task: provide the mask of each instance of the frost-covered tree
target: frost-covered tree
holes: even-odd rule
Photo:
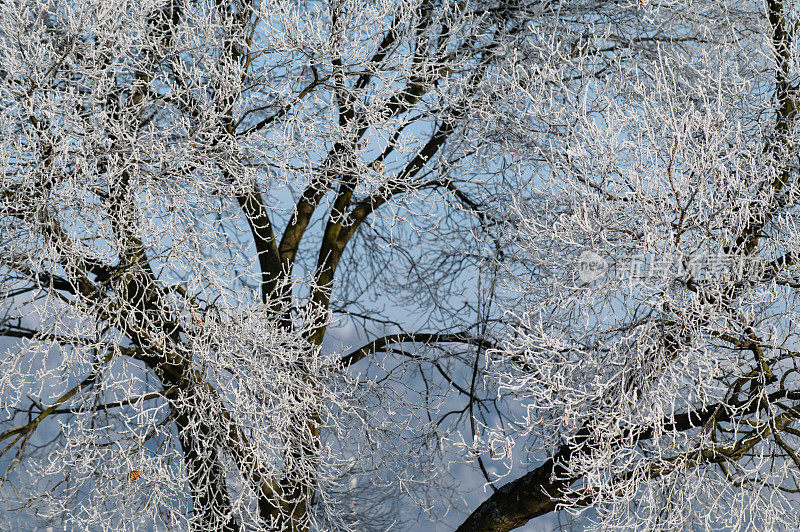
[[[29,513],[35,521],[1,522],[90,528],[303,529],[386,529],[402,517],[394,510],[403,495],[427,508],[437,487],[452,495],[442,471],[451,433],[469,417],[465,411],[449,417],[441,408],[452,394],[476,398],[478,385],[458,373],[475,365],[485,297],[464,292],[486,255],[470,230],[488,234],[485,206],[500,185],[482,184],[505,169],[487,163],[498,156],[486,120],[513,112],[517,59],[534,13],[529,6],[491,2],[388,1],[38,1],[0,2],[0,224],[4,352],[0,374],[2,501],[4,514]],[[323,341],[330,325],[356,333],[351,351]],[[381,358],[377,355],[408,340],[430,346]]]
[[[776,2],[635,2],[472,0],[170,0],[166,1],[0,0],[0,335],[0,509],[10,527],[59,525],[74,529],[319,530],[387,530],[415,517],[408,508],[442,512],[458,509],[458,480],[446,474],[449,462],[466,462],[493,493],[461,524],[463,530],[508,530],[560,507],[574,511],[577,526],[660,528],[797,525],[795,436],[794,305],[795,100],[794,7]],[[501,464],[531,469],[516,481],[499,474]]]
[[[654,24],[640,38],[671,31],[676,40],[647,52],[621,57],[613,73],[547,99],[547,107],[529,110],[531,123],[548,123],[548,129],[533,130],[520,142],[532,165],[529,188],[513,199],[508,222],[516,251],[506,266],[506,339],[490,353],[488,371],[505,400],[520,402],[515,424],[482,440],[486,449],[502,449],[510,440],[525,449],[530,471],[493,493],[469,518],[459,530],[509,530],[560,506],[575,527],[602,530],[793,530],[800,526],[800,400],[798,316],[798,197],[798,10],[792,2],[647,2],[640,11],[643,25]]]

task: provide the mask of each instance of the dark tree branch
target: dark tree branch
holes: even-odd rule
[[[585,427],[578,431],[570,444],[565,444],[539,467],[516,480],[506,484],[480,505],[458,528],[456,532],[505,532],[520,527],[532,519],[554,511],[564,499],[566,490],[581,478],[570,475],[570,460],[588,455],[596,445],[589,430]],[[765,400],[749,400],[736,403],[719,403],[663,419],[658,433],[683,432],[705,426],[708,422],[719,423],[729,422],[766,409],[769,402],[781,399],[800,400],[800,392],[780,390],[767,396]],[[618,437],[619,442],[635,443],[654,438],[657,430],[653,426],[645,428],[632,428],[624,430]]]
[[[432,344],[440,344],[455,343],[479,346],[486,349],[495,347],[492,343],[484,339],[478,338],[467,332],[460,332],[456,333],[398,333],[385,336],[374,340],[342,357],[341,362],[345,367],[349,367],[372,354],[386,350],[388,346],[407,343]]]

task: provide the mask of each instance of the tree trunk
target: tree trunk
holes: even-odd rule
[[[189,407],[184,407],[177,412],[176,421],[178,436],[183,452],[183,458],[187,471],[192,497],[193,511],[196,521],[196,530],[205,531],[239,532],[241,525],[233,518],[225,478],[225,473],[221,463],[213,431],[197,412]]]

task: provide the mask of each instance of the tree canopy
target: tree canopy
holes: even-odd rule
[[[0,0],[0,272],[0,508],[12,526],[66,526],[72,529],[386,530],[461,512],[459,531],[510,530],[555,511],[579,529],[782,529],[800,526],[798,502],[800,390],[797,365],[798,201],[796,7],[781,1],[389,0],[151,0],[146,1]],[[458,490],[463,484],[484,485],[485,490],[465,509]]]

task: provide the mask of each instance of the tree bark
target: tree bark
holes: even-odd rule
[[[501,487],[488,499],[484,502],[458,527],[457,532],[500,532],[509,531],[524,525],[531,519],[551,512],[556,509],[556,502],[559,492],[575,481],[557,479],[555,474],[560,468],[552,457],[535,470]],[[565,454],[571,452],[563,448],[555,457],[568,458]]]

